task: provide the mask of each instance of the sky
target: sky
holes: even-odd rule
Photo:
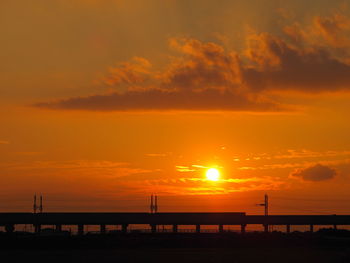
[[[211,0],[40,0],[31,1],[1,0],[0,9],[0,211],[31,211],[33,194],[44,195],[44,211],[149,211],[149,195],[159,195],[159,211],[237,211],[260,215],[264,210],[255,204],[262,202],[265,192],[270,196],[271,214],[348,214],[350,198],[350,135],[350,0],[282,0],[215,1]],[[206,180],[206,171],[211,168],[220,170],[220,179],[215,181]]]

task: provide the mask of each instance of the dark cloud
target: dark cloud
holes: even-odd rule
[[[207,89],[228,90],[236,90],[240,88],[242,84],[240,59],[236,53],[230,52],[226,52],[223,47],[213,43],[206,43],[193,39],[170,39],[170,46],[180,52],[183,56],[173,61],[160,76],[161,86],[168,89],[170,88],[184,90],[192,90],[199,91]]]
[[[350,89],[350,65],[333,56],[330,51],[320,47],[315,47],[301,48],[295,45],[291,45],[284,40],[266,33],[255,35],[254,41],[254,45],[247,50],[248,58],[255,63],[255,67],[245,68],[243,70],[244,74],[243,79],[252,90],[262,90],[266,89],[275,90],[296,90],[304,92],[315,92],[330,91],[328,92]]]
[[[37,107],[55,109],[81,110],[104,111],[136,111],[143,110],[147,111],[172,110],[216,110],[239,111],[278,111],[283,109],[282,106],[264,99],[254,98],[247,97],[245,94],[240,94],[229,91],[207,90],[196,93],[192,91],[169,92],[158,90],[147,90],[145,91],[130,91],[122,94],[118,93],[103,95],[97,95],[88,97],[72,98],[51,103],[40,103],[36,104]]]
[[[321,165],[322,164],[318,164],[307,168],[295,170],[290,176],[300,178],[306,181],[323,181],[333,179],[337,174],[336,170],[333,169],[327,166]]]
[[[243,53],[225,50],[222,46],[211,42],[205,43],[195,39],[181,38],[170,39],[169,46],[178,52],[178,56],[172,58],[170,63],[163,69],[159,71],[153,71],[152,65],[148,60],[138,57],[110,69],[103,81],[112,92],[84,97],[79,97],[64,99],[52,102],[36,103],[35,107],[58,109],[107,111],[162,110],[202,110],[255,111],[280,111],[293,108],[284,106],[268,97],[269,91],[279,92],[291,90],[308,93],[350,91],[350,58],[347,54],[350,47],[348,35],[350,28],[350,20],[346,17],[338,14],[328,17],[316,17],[312,25],[308,27],[296,23],[284,28],[285,37],[271,35],[267,33],[251,33],[247,38],[247,46]]]
[[[86,97],[80,97],[70,98],[54,102],[34,104],[36,107],[56,109],[109,111],[185,110],[197,110],[204,111],[208,110],[243,111],[261,111],[268,112],[285,110],[286,108],[260,94],[249,92],[241,85],[240,64],[237,54],[228,53],[219,45],[212,43],[205,43],[192,39],[172,39],[169,45],[182,54],[182,56],[172,61],[163,72],[151,72],[151,65],[147,60],[140,58],[134,58],[130,63],[122,63],[118,67],[109,69],[110,75],[103,81],[116,91],[103,95],[94,95]],[[127,90],[123,88],[128,85]]]

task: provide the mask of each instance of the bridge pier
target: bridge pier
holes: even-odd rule
[[[196,225],[196,233],[200,233],[201,231],[201,225]]]
[[[337,230],[337,225],[336,224],[333,226],[334,230]]]
[[[313,233],[314,231],[314,225],[310,225],[310,232]]]
[[[177,233],[178,231],[178,225],[173,225],[173,226],[172,230],[173,228],[173,233]]]
[[[123,224],[122,227],[122,233],[127,233],[128,229],[128,224]]]
[[[58,232],[62,232],[62,225],[60,224],[56,224],[55,227],[55,231]]]
[[[5,225],[5,231],[8,233],[13,233],[15,230],[15,225],[13,224],[9,224]]]
[[[151,226],[151,233],[156,233],[157,231],[157,225],[153,224],[149,225]]]
[[[246,224],[242,224],[241,227],[241,233],[244,234],[246,233]]]
[[[101,224],[100,227],[100,233],[102,234],[106,234],[106,225],[105,224]]]
[[[224,227],[221,223],[219,226],[219,233],[223,233],[224,231]]]
[[[291,228],[290,225],[286,225],[286,232],[289,233],[291,232]]]
[[[83,224],[79,224],[78,227],[78,235],[84,235],[84,225]]]
[[[34,227],[34,232],[37,234],[41,232],[41,225],[39,224],[35,224]]]
[[[264,228],[264,232],[267,233],[269,232],[269,225],[268,224],[264,224],[263,226]]]

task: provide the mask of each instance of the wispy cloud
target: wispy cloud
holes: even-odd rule
[[[219,195],[228,194],[236,192],[256,191],[267,190],[278,190],[286,187],[287,183],[279,178],[270,177],[266,177],[230,178],[222,179],[217,182],[208,181],[204,178],[184,178],[170,179],[148,180],[142,183],[150,188],[154,188],[163,193],[163,194],[174,195]]]
[[[154,171],[152,170],[135,167],[128,163],[108,161],[104,160],[74,160],[70,161],[45,161],[23,162],[8,162],[0,163],[0,169],[12,174],[24,174],[22,173],[30,174],[61,175],[63,178],[71,175],[78,176],[84,176],[89,177],[93,176],[104,177],[116,178],[128,176],[135,174],[144,174]]]
[[[145,155],[148,157],[166,157],[172,154],[170,153],[149,153]]]
[[[320,158],[335,157],[350,156],[350,151],[325,151],[321,152],[313,151],[305,149],[300,150],[290,149],[285,152],[278,155],[274,155],[273,158],[278,159],[292,159],[311,158]]]
[[[176,170],[179,172],[193,172],[197,170],[186,166],[176,166]]]
[[[17,152],[13,153],[16,155],[23,156],[31,156],[42,155],[43,153],[43,152],[27,151],[25,152]]]

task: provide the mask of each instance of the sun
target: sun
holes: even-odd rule
[[[211,168],[207,170],[206,175],[207,180],[214,181],[218,181],[220,177],[220,173],[218,169],[214,168]]]

